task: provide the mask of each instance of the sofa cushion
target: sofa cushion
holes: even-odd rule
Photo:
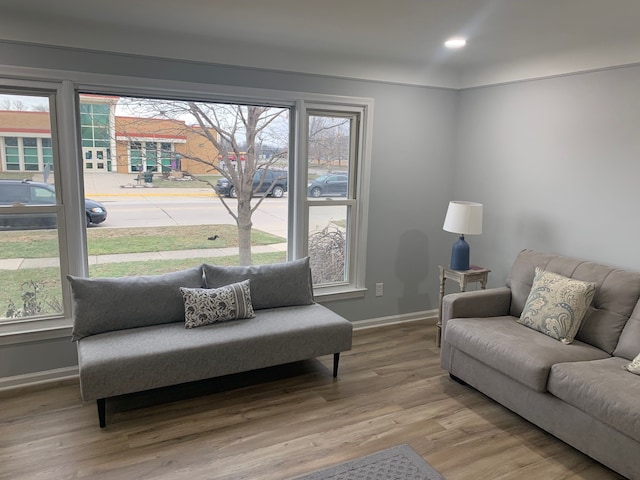
[[[606,353],[592,346],[576,341],[570,345],[564,345],[550,337],[517,323],[515,318],[511,316],[484,318],[457,318],[448,320],[445,331],[445,340],[453,346],[483,363],[536,391],[545,392],[549,373],[552,365],[563,362],[599,359],[609,357]]]
[[[72,335],[72,340],[78,340],[86,336],[116,330],[173,322],[184,321],[184,307],[180,286],[197,288],[203,286],[202,268],[198,266],[185,270],[158,275],[121,277],[117,278],[89,278],[68,276],[72,292],[74,321]]]
[[[613,357],[605,359],[593,361],[566,363],[558,363],[552,367],[547,390],[555,396],[635,440],[640,442],[640,409],[637,402],[640,397],[640,377],[632,374],[623,369],[623,365],[629,363],[624,359]]]
[[[256,369],[349,350],[352,343],[352,323],[322,305],[314,305],[287,307],[257,311],[255,318],[237,322],[222,322],[188,330],[181,324],[175,323],[109,332],[83,338],[78,343],[78,351],[82,397],[86,401]]]
[[[573,340],[592,301],[595,291],[595,283],[576,280],[552,272],[548,272],[536,267],[534,281],[526,303],[518,322],[526,326],[558,340],[565,344],[570,344]]]
[[[616,356],[625,358],[630,360],[636,357],[640,352],[640,302],[636,307],[630,318],[626,324],[621,334],[615,350],[613,354]]]
[[[231,267],[226,267],[207,264],[203,265],[206,285],[209,289],[249,279],[251,280],[251,296],[254,309],[260,309],[312,304],[314,302],[309,257],[281,263],[249,266]]]
[[[250,295],[250,280],[240,282],[213,289],[189,288],[181,287],[180,290],[183,296],[185,312],[185,328],[193,328],[218,322],[225,321],[251,318],[255,317]]]
[[[505,284],[512,289],[512,301],[510,314],[517,317],[521,315],[532,285],[536,267],[575,279],[597,283],[596,291],[592,304],[575,338],[583,342],[597,347],[611,354],[616,347],[621,333],[640,297],[640,273],[623,270],[586,261],[554,254],[536,252],[531,250],[522,250],[516,259]]]

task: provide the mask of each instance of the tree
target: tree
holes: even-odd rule
[[[258,157],[260,137],[274,121],[282,115],[286,110],[260,106],[222,105],[201,104],[189,101],[189,110],[201,128],[202,135],[215,146],[219,153],[224,152],[225,145],[229,145],[235,161],[223,153],[221,159],[225,168],[220,168],[219,165],[211,165],[235,187],[237,194],[237,207],[235,213],[223,196],[218,195],[227,210],[236,222],[238,229],[240,265],[251,265],[251,241],[252,215],[260,205],[275,184],[254,202],[254,193],[261,188],[266,171],[281,158],[286,158],[287,150],[283,150],[266,159]],[[263,171],[254,192],[253,178],[259,168]],[[238,143],[238,136],[244,132],[244,144]],[[202,161],[196,157],[188,157],[198,161]],[[218,136],[212,135],[212,130],[216,132]]]
[[[350,143],[349,138],[350,133],[349,131],[350,123],[349,119],[332,116],[312,115],[309,119],[309,150],[308,155],[310,164],[319,167],[325,167],[330,170],[335,165],[342,167],[344,161],[348,160]]]
[[[234,187],[237,194],[237,203],[235,207],[224,197],[216,192],[220,200],[237,225],[239,244],[239,264],[244,265],[251,265],[251,242],[252,216],[273,187],[273,182],[265,193],[258,197],[253,196],[262,187],[266,173],[272,166],[288,157],[288,141],[283,141],[283,137],[288,136],[288,123],[282,124],[277,120],[286,120],[288,109],[263,106],[231,104],[217,104],[189,101],[161,101],[150,99],[130,99],[130,110],[146,118],[164,119],[178,121],[188,130],[185,134],[197,135],[214,146],[218,154],[218,158],[205,158],[197,152],[190,151],[180,152],[182,158],[206,165],[210,171],[215,171],[227,179]],[[189,175],[206,183],[215,190],[215,185],[186,170]],[[262,146],[266,139],[269,143],[268,154],[264,156]],[[258,183],[255,187],[253,181],[257,173]],[[272,145],[281,145],[276,150]]]

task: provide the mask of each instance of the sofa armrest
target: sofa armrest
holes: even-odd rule
[[[507,287],[502,287],[484,290],[478,290],[451,294],[447,295],[443,298],[442,312],[442,319],[443,327],[447,320],[452,318],[477,317],[489,317],[509,315],[511,299],[511,290]]]

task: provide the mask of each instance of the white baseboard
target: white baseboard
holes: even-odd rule
[[[18,388],[35,386],[41,384],[58,381],[70,378],[77,378],[79,373],[77,366],[68,367],[14,376],[8,377],[0,378],[0,392],[6,390]],[[379,327],[416,321],[424,321],[429,324],[436,324],[438,313],[437,309],[431,310],[363,320],[353,322],[354,330]]]
[[[438,309],[430,310],[390,316],[363,320],[353,322],[354,330],[384,326],[422,320],[429,324],[436,324],[438,316]]]
[[[0,378],[0,391],[24,387],[29,387],[51,382],[77,377],[79,373],[78,366],[71,366],[73,367],[68,367],[32,373],[8,377]]]

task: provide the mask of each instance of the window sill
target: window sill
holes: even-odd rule
[[[0,323],[0,345],[7,345],[47,340],[63,338],[68,338],[70,341],[72,328],[70,319],[58,318]]]
[[[357,288],[349,287],[348,289],[344,287],[329,287],[327,288],[317,289],[314,293],[314,298],[318,303],[357,298],[363,298],[367,292],[367,288]]]

